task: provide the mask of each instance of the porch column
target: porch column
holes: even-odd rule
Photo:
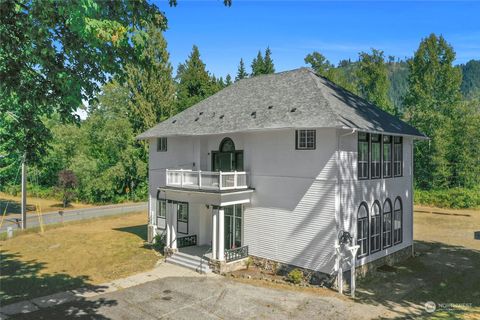
[[[224,261],[225,252],[224,251],[224,209],[223,207],[219,207],[218,212],[218,244],[217,259],[220,261]]]
[[[171,204],[171,218],[172,216],[171,223],[171,248],[173,249],[177,249],[177,204],[173,202]]]
[[[213,259],[217,259],[217,239],[218,231],[217,233],[218,221],[218,209],[214,208],[212,208],[212,257]]]
[[[171,245],[171,238],[172,240],[171,231],[171,202],[167,200],[166,205],[166,215],[165,213],[166,221],[166,245],[169,249]]]

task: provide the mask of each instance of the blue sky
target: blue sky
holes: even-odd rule
[[[471,1],[457,2],[410,1],[396,2],[392,1],[354,2],[339,1],[335,2],[317,1],[250,1],[234,0],[231,8],[224,7],[222,0],[206,1],[178,0],[178,6],[172,9],[168,5],[168,0],[148,0],[154,2],[166,15],[169,21],[169,28],[165,34],[174,67],[187,58],[193,44],[198,44],[203,61],[207,64],[208,70],[218,76],[224,76],[228,73],[234,75],[241,56],[249,67],[258,50],[270,46],[277,72],[304,66],[303,60],[306,54],[316,50],[324,54],[331,62],[336,63],[341,59],[357,59],[358,52],[368,50],[372,47],[384,50],[386,55],[393,55],[399,57],[412,56],[422,38],[432,33],[443,34],[447,41],[452,44],[457,53],[456,63],[463,63],[471,59],[480,59],[480,2]]]

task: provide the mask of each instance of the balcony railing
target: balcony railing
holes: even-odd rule
[[[225,190],[244,189],[248,188],[246,174],[246,172],[239,172],[235,171],[231,172],[226,172],[196,171],[180,169],[181,170],[174,170],[166,169],[166,186],[193,189],[218,190]]]

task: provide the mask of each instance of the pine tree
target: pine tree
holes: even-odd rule
[[[232,82],[230,74],[227,74],[226,78],[225,79],[225,86],[228,86],[232,84]]]
[[[179,65],[177,72],[177,80],[178,84],[177,95],[177,103],[178,111],[182,111],[200,101],[220,90],[217,82],[210,75],[206,69],[206,66],[200,58],[200,53],[198,47],[194,45],[191,53],[185,63]]]
[[[271,57],[271,51],[269,47],[266,48],[264,60],[262,73],[265,74],[270,74],[275,73],[275,70],[273,61]]]
[[[256,58],[254,58],[251,65],[252,71],[251,76],[255,76],[263,74],[264,68],[264,59],[260,50],[259,50]]]
[[[238,68],[237,74],[235,78],[235,81],[239,81],[240,80],[248,77],[248,74],[245,69],[243,58],[241,58],[240,61]]]
[[[418,49],[409,63],[410,73],[408,79],[409,89],[404,101],[406,119],[430,138],[430,142],[423,141],[415,143],[415,176],[418,186],[424,188],[445,188],[450,186],[455,164],[451,162],[453,145],[457,139],[469,139],[464,136],[454,136],[452,129],[457,125],[452,122],[452,117],[456,115],[461,97],[460,89],[461,81],[461,71],[452,65],[455,58],[455,52],[442,36],[437,37],[434,33],[429,36],[422,40]]]
[[[372,48],[372,53],[361,52],[359,55],[358,67],[356,71],[358,89],[361,95],[368,101],[380,107],[384,110],[392,114],[394,113],[393,106],[388,95],[390,85],[388,75],[388,70],[384,59],[384,55],[383,51],[374,49]]]

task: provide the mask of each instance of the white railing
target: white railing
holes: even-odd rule
[[[178,170],[174,170],[166,169],[166,184],[167,186],[183,188],[196,189],[219,190],[224,190],[243,189],[248,188],[246,176],[246,172],[239,172],[235,171],[231,172],[227,172],[195,171],[182,169]]]

